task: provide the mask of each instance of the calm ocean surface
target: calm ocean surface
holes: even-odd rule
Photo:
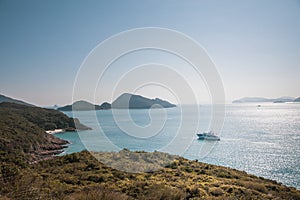
[[[76,112],[75,117],[78,117],[84,124],[93,128],[93,130],[76,133],[69,132],[56,134],[57,137],[68,140],[72,143],[65,151],[66,154],[80,151],[84,149],[95,151],[115,151],[125,148],[133,150],[144,150],[148,151],[163,150],[168,144],[172,144],[172,148],[167,151],[172,154],[172,150],[185,149],[181,156],[191,159],[197,159],[203,162],[225,166],[245,171],[249,173],[278,181],[286,185],[293,186],[300,189],[300,104],[280,104],[266,103],[257,108],[257,104],[232,104],[226,106],[226,115],[222,131],[218,134],[222,140],[215,142],[198,141],[194,127],[198,121],[191,118],[185,119],[186,126],[182,126],[181,119],[182,115],[179,108],[140,110],[130,110],[130,115],[134,123],[126,117],[125,110],[117,112],[115,116],[119,118],[118,125],[115,121],[111,110],[89,111]],[[197,107],[189,106],[186,109],[190,116],[199,115],[199,123],[198,132],[208,131],[211,117],[211,107],[206,105],[198,107],[201,112],[197,112]],[[136,133],[132,136],[130,132],[132,124],[137,125],[137,130],[146,130],[142,132],[147,133],[147,128],[151,137],[145,138],[147,135],[142,138]],[[201,156],[199,152],[203,149],[203,145],[208,145],[211,149],[205,157]],[[180,127],[187,134],[178,136],[177,131]],[[175,137],[181,137],[182,143],[172,143]],[[73,112],[64,112],[69,116],[73,116]],[[187,147],[184,141],[191,141]],[[129,130],[126,135],[126,127],[131,127]],[[167,111],[162,114],[162,110]],[[151,135],[153,130],[155,134]]]

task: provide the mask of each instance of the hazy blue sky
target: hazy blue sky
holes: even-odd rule
[[[77,70],[89,52],[99,43],[110,36],[129,29],[143,27],[161,27],[173,29],[186,34],[193,38],[204,47],[216,65],[224,84],[226,98],[228,101],[245,96],[261,96],[268,97],[291,96],[300,97],[300,2],[295,0],[287,0],[211,1],[167,1],[142,1],[138,0],[116,1],[89,1],[67,0],[31,1],[0,0],[0,93],[17,98],[39,105],[67,104],[71,102],[73,85]],[[105,92],[96,104],[107,99]]]

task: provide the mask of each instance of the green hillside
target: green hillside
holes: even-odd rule
[[[11,103],[0,103],[0,150],[2,154],[9,154],[18,155],[15,161],[21,160],[31,162],[42,159],[61,152],[63,148],[63,145],[67,144],[68,142],[55,137],[52,135],[45,133],[45,130],[58,129],[64,129],[72,131],[76,129],[75,125],[81,129],[87,129],[89,128],[83,125],[76,119],[75,121],[64,114],[58,111],[36,107],[32,107]],[[5,159],[3,155],[0,160]]]

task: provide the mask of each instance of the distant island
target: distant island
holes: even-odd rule
[[[158,99],[160,98],[151,99],[138,95],[136,95],[128,93],[125,93],[120,96],[113,102],[111,106],[112,108],[123,109],[140,109],[159,108],[167,108],[176,107],[176,105],[170,103],[164,100]]]
[[[281,97],[272,99],[272,98],[253,97],[246,97],[236,100],[232,101],[232,103],[257,103],[270,102],[277,103],[294,102],[295,100],[295,98],[291,97]]]
[[[176,107],[176,105],[164,100],[158,98],[152,99],[147,98],[140,95],[137,95],[128,93],[124,93],[117,98],[111,103],[105,102],[100,105],[96,105],[86,101],[82,100],[74,102],[73,104],[60,107],[56,105],[52,106],[45,107],[45,108],[62,111],[71,111],[73,110],[78,111],[101,110],[105,110],[113,108],[114,109],[139,109],[162,108],[167,108]],[[15,103],[20,105],[24,105],[33,107],[37,107],[35,105],[3,95],[0,94],[0,103],[4,102]]]
[[[71,110],[80,111],[96,110],[109,109],[110,109],[110,104],[108,103],[103,103],[103,104],[99,106],[100,105],[95,105],[89,102],[81,100],[82,101],[77,101],[75,102],[71,105],[67,105],[62,107],[58,107],[57,110],[62,111],[73,111]]]
[[[124,93],[114,100],[111,104],[107,102],[105,102],[100,105],[95,105],[89,102],[83,100],[74,102],[72,105],[68,105],[61,107],[57,108],[57,110],[62,111],[71,111],[73,110],[78,111],[99,110],[112,109],[110,108],[117,109],[140,109],[161,108],[167,108],[176,107],[176,105],[170,103],[164,100],[158,99],[160,98],[151,99],[138,95],[128,93]]]

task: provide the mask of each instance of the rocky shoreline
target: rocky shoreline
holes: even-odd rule
[[[33,160],[29,163],[32,164],[37,163],[41,161],[50,159],[55,156],[64,152],[63,148],[67,148],[67,145],[71,143],[69,141],[58,138],[51,134],[47,133],[45,133],[45,136],[48,141],[48,144],[41,144],[39,148],[30,154]]]

